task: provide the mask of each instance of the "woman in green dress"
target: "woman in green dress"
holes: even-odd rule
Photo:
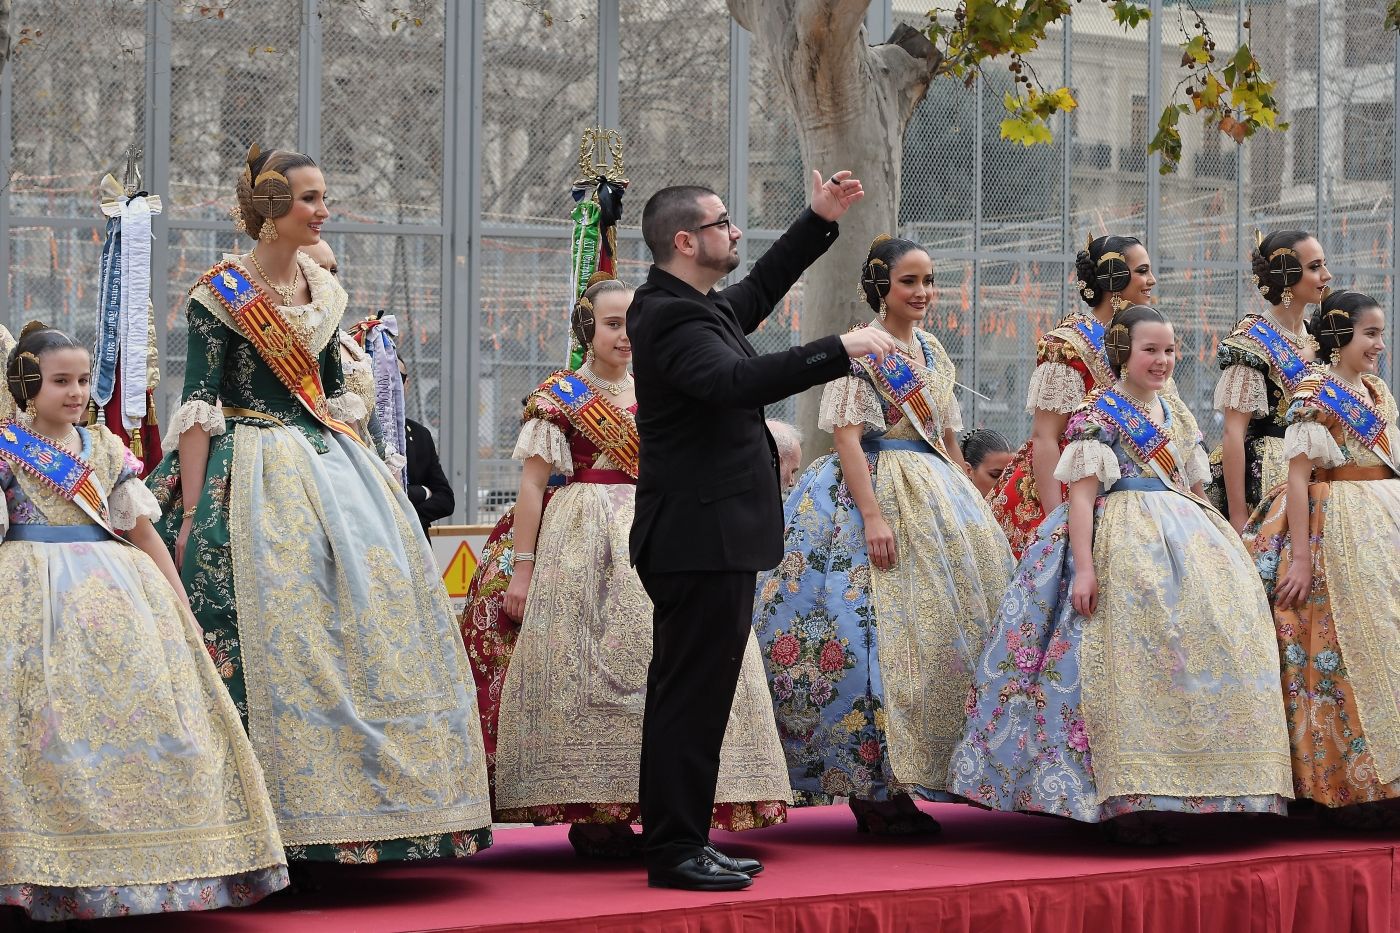
[[[336,334],[347,299],[334,277],[297,251],[316,241],[326,216],[323,174],[308,157],[280,149],[261,154],[254,146],[238,186],[240,225],[258,243],[247,255],[226,258],[202,276],[189,295],[187,368],[181,404],[170,423],[165,460],[149,480],[163,508],[162,534],[170,544],[209,651],[244,719],[263,769],[289,860],[356,862],[469,855],[490,844],[490,810],[475,692],[462,643],[428,545],[401,487],[349,424],[365,417],[364,404],[345,388]]]

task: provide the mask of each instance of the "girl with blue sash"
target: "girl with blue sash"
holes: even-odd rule
[[[1069,499],[1048,517],[1022,558],[973,675],[965,733],[952,757],[949,790],[993,809],[1047,813],[1107,826],[1109,837],[1136,845],[1162,841],[1160,828],[1137,814],[1147,811],[1283,813],[1292,788],[1269,605],[1239,536],[1198,496],[1208,469],[1195,420],[1176,394],[1164,390],[1176,366],[1173,328],[1155,308],[1136,305],[1116,314],[1105,339],[1118,382],[1095,391],[1070,417],[1057,477],[1069,485]]]
[[[207,909],[251,904],[288,884],[286,860],[258,762],[206,649],[169,555],[152,525],[160,509],[137,475],[142,465],[105,426],[78,427],[88,404],[91,360],[87,350],[63,333],[32,322],[8,358],[6,397],[25,411],[0,421],[0,484],[7,505],[0,517],[0,578],[6,582],[0,625],[6,660],[0,670],[0,900],[44,921]]]
[[[955,368],[938,339],[918,326],[929,309],[934,274],[928,253],[909,241],[882,236],[873,243],[861,273],[862,294],[879,317],[868,326],[887,330],[900,342],[900,352],[877,367],[872,360],[852,361],[852,374],[826,386],[818,424],[835,435],[836,453],[818,459],[805,471],[785,503],[785,554],[779,566],[758,578],[754,623],[763,647],[790,776],[799,803],[816,804],[849,797],[859,830],[893,834],[936,833],[938,824],[914,805],[911,794],[930,800],[947,799],[944,787],[949,753],[961,730],[970,661],[975,659],[1012,567],[1011,552],[986,503],[964,471],[956,440],[963,423],[953,392]]]
[[[481,704],[483,733],[491,738],[491,774],[495,816],[498,822],[570,823],[570,842],[580,856],[594,858],[640,857],[640,839],[631,826],[640,816],[638,794],[647,674],[652,655],[652,604],[628,556],[640,460],[626,321],[633,289],[609,277],[590,285],[574,306],[570,327],[585,359],[577,369],[554,372],[527,399],[514,457],[524,462],[519,498],[512,511],[508,581],[498,601],[478,588],[482,606],[468,606],[464,631],[472,658],[488,662],[478,678],[498,682]],[[756,640],[751,637],[724,739],[712,826],[726,831],[760,828],[784,821],[790,794]],[[563,484],[546,497],[551,475],[562,477]]]
[[[1224,415],[1223,443],[1212,455],[1208,496],[1236,530],[1242,530],[1252,511],[1267,493],[1286,479],[1288,462],[1283,453],[1286,417],[1292,395],[1316,358],[1317,340],[1306,328],[1306,305],[1320,301],[1331,278],[1320,243],[1304,230],[1284,230],[1262,237],[1252,255],[1253,281],[1269,307],[1262,312],[1246,315],[1217,347],[1218,363],[1222,371],[1215,392],[1214,407]]]
[[[1289,478],[1262,502],[1245,532],[1266,588],[1272,595],[1297,796],[1315,801],[1345,824],[1390,830],[1400,826],[1400,809],[1376,803],[1400,798],[1400,563],[1400,482],[1396,470],[1400,448],[1396,403],[1385,382],[1376,374],[1378,355],[1384,350],[1385,314],[1374,299],[1351,290],[1330,294],[1313,314],[1311,329],[1329,366],[1311,371],[1292,396],[1283,443]],[[1307,541],[1307,560],[1295,545]]]

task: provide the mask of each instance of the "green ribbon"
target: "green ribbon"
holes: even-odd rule
[[[573,294],[575,302],[586,288],[589,279],[597,269],[602,234],[600,224],[601,208],[597,202],[587,197],[578,202],[571,214],[574,221],[571,248]],[[569,355],[569,368],[573,369],[582,364],[584,349],[571,340],[571,347]]]

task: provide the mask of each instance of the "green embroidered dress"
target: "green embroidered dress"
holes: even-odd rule
[[[158,527],[168,544],[176,542],[183,509],[177,446],[180,433],[198,425],[211,434],[205,482],[180,570],[208,649],[243,718],[262,766],[289,859],[354,862],[470,855],[490,844],[490,808],[476,700],[467,660],[432,554],[402,490],[369,448],[320,424],[276,377],[205,283],[194,287],[188,307],[188,359],[181,405],[170,424],[165,459],[148,480],[164,512]],[[366,416],[362,402],[346,389],[335,335],[347,297],[333,277],[304,258],[300,262],[314,298],[309,306],[277,308],[296,338],[318,359],[332,417],[350,423]]]

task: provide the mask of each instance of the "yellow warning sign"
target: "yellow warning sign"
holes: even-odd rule
[[[461,599],[467,596],[469,586],[477,566],[477,560],[467,541],[461,541],[443,573],[443,580],[450,597],[454,599]]]

